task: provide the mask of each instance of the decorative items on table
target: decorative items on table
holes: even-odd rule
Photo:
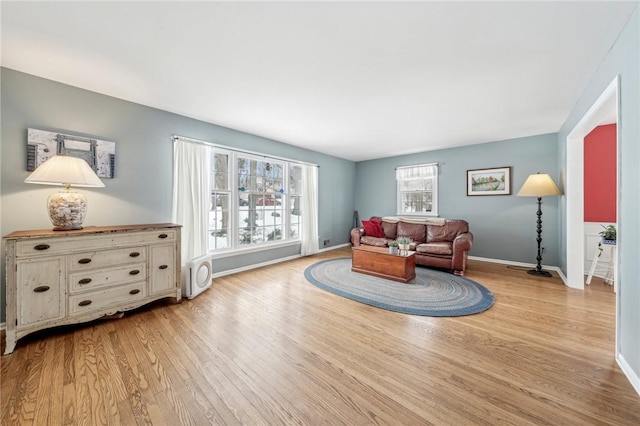
[[[392,240],[388,242],[389,252],[390,254],[397,255],[398,253],[398,243],[394,240]]]
[[[409,249],[412,242],[411,238],[405,236],[401,236],[396,239],[397,245],[398,243],[399,254],[402,255],[407,255]]]
[[[104,184],[84,159],[72,156],[56,155],[47,160],[25,179],[26,183],[57,185],[63,185],[65,190],[51,195],[48,199],[48,208],[49,216],[55,230],[73,230],[82,229],[82,224],[85,218],[87,209],[87,200],[84,195],[70,190],[71,185],[83,187],[104,187]]]
[[[548,174],[542,174],[538,173],[529,176],[518,193],[517,196],[533,196],[537,197],[537,240],[537,264],[536,269],[529,270],[527,273],[533,275],[547,277],[552,277],[551,273],[542,269],[541,263],[542,261],[541,237],[542,229],[542,213],[541,208],[542,200],[541,196],[554,196],[561,195],[560,191]]]

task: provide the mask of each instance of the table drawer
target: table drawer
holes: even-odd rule
[[[102,290],[69,296],[69,313],[72,315],[80,315],[97,311],[111,307],[120,307],[125,308],[146,297],[146,282],[136,282]]]
[[[147,265],[144,263],[128,265],[120,267],[101,270],[86,271],[76,272],[69,275],[69,288],[71,293],[76,293],[84,291],[91,290],[107,286],[111,286],[140,281],[146,281],[147,275]]]
[[[95,269],[120,265],[131,263],[135,263],[146,262],[147,258],[147,248],[143,246],[136,246],[128,248],[87,252],[78,253],[69,256],[69,271],[76,271],[91,270]]]

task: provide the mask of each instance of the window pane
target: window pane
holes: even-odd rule
[[[281,240],[283,239],[282,234],[282,229],[279,227],[265,227],[266,239],[266,241],[276,241]]]
[[[298,165],[290,165],[289,170],[289,194],[300,194],[302,186],[302,167]]]
[[[291,220],[294,221],[294,217],[296,223],[298,222],[301,215],[300,205],[301,201],[300,196],[291,196],[290,199],[291,216]]]
[[[211,186],[212,189],[223,190],[229,190],[228,162],[229,158],[228,154],[218,153],[213,152],[212,157],[212,168],[213,168],[211,176],[212,177]]]
[[[230,199],[228,193],[222,193],[213,191],[211,195],[209,209],[210,207],[208,224],[209,232],[209,238],[208,243],[209,250],[215,250],[229,247],[228,230],[229,232],[229,206]]]
[[[432,204],[433,192],[408,192],[402,194],[403,211],[407,213],[423,213],[432,211]]]

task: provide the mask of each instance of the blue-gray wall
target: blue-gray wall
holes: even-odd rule
[[[104,225],[169,222],[171,218],[173,133],[248,150],[319,164],[319,233],[321,240],[330,239],[330,246],[348,242],[353,219],[354,199],[355,163],[271,140],[81,89],[7,69],[2,67],[0,74],[2,128],[1,133],[0,185],[1,191],[1,234],[5,235],[16,230],[51,228],[46,209],[46,199],[55,188],[51,186],[24,184],[24,179],[30,174],[26,170],[26,150],[27,128],[34,128],[116,141],[116,179],[103,179],[107,187],[98,189],[82,188],[90,201],[85,225]],[[216,260],[216,272],[272,260],[300,253],[298,246]],[[2,253],[2,301],[5,294],[4,247]],[[4,300],[0,305],[0,321],[5,321]]]
[[[535,263],[537,252],[536,234],[537,206],[535,197],[517,197],[517,193],[528,176],[536,172],[547,173],[558,183],[557,137],[556,133],[529,137],[367,161],[357,163],[356,186],[356,206],[361,218],[368,218],[373,215],[396,215],[396,191],[395,168],[399,166],[435,162],[439,163],[439,217],[467,220],[474,235],[474,243],[470,255],[480,257],[529,263]],[[499,167],[511,166],[511,195],[493,196],[466,196],[466,170]],[[543,258],[544,265],[558,265],[559,257],[558,222],[558,197],[543,197],[543,245],[546,249]]]
[[[619,140],[619,209],[618,214],[620,230],[618,240],[619,266],[618,275],[620,308],[619,306],[618,341],[621,355],[633,371],[636,382],[636,389],[640,390],[640,169],[640,83],[640,7],[636,11],[593,77],[588,86],[558,133],[560,168],[561,176],[566,176],[567,162],[576,160],[567,158],[566,140],[568,135],[615,77],[619,74],[620,120],[618,124]],[[567,259],[566,228],[566,207],[564,201],[560,203],[561,225],[561,268],[566,275]]]

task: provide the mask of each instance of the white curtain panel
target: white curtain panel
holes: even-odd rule
[[[310,165],[302,165],[302,194],[301,199],[302,209],[301,256],[307,256],[318,252],[318,167]]]
[[[182,225],[182,264],[207,253],[208,207],[210,196],[209,181],[211,162],[211,147],[201,144],[177,139],[174,143],[174,167],[172,213],[172,222]]]

